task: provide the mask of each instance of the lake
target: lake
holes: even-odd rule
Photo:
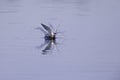
[[[0,80],[120,80],[120,4],[120,0],[0,0]],[[56,44],[52,43],[44,45],[44,34],[40,30],[36,30],[37,27],[42,27],[41,23],[48,25],[52,25],[54,29],[57,29],[58,33],[57,37]],[[48,51],[47,55],[43,55],[42,52],[47,46],[52,46],[52,49]]]

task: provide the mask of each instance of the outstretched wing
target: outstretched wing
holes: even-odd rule
[[[36,27],[38,28],[34,28],[40,30],[45,34],[49,34],[47,32],[40,27]]]
[[[41,23],[41,24],[43,27],[48,33],[49,34],[51,35],[52,30],[47,26],[46,25]]]

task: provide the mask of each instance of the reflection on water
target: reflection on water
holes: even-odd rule
[[[56,44],[56,40],[44,40],[44,43],[42,44],[38,47],[36,47],[42,49],[42,54],[44,55],[48,55],[46,54],[52,53],[53,50]]]

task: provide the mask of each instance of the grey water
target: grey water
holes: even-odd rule
[[[120,0],[0,0],[0,80],[120,80],[120,4]],[[62,33],[57,34],[58,39],[56,41],[57,44],[55,45],[51,43],[49,44],[54,48],[45,55],[42,54],[42,50],[44,49],[47,44],[45,46],[41,47],[42,44],[44,44],[44,34],[40,30],[36,30],[37,27],[41,27],[40,23],[43,23],[47,25],[52,25],[56,29]]]

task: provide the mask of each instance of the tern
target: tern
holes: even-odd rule
[[[55,32],[48,26],[42,23],[41,24],[44,29],[40,28],[41,31],[44,32],[45,36],[44,35],[45,40],[55,40],[56,38],[56,32]]]
[[[35,29],[40,29],[44,34],[44,41],[45,39],[44,43],[37,47],[38,48],[42,48],[42,54],[46,55],[47,54],[51,52],[57,44],[56,39],[57,39],[56,35],[61,32],[57,32],[57,29],[54,29],[52,25],[49,25],[49,26],[42,23],[41,24],[42,27],[38,27]],[[56,46],[56,48],[57,48],[57,47]]]

